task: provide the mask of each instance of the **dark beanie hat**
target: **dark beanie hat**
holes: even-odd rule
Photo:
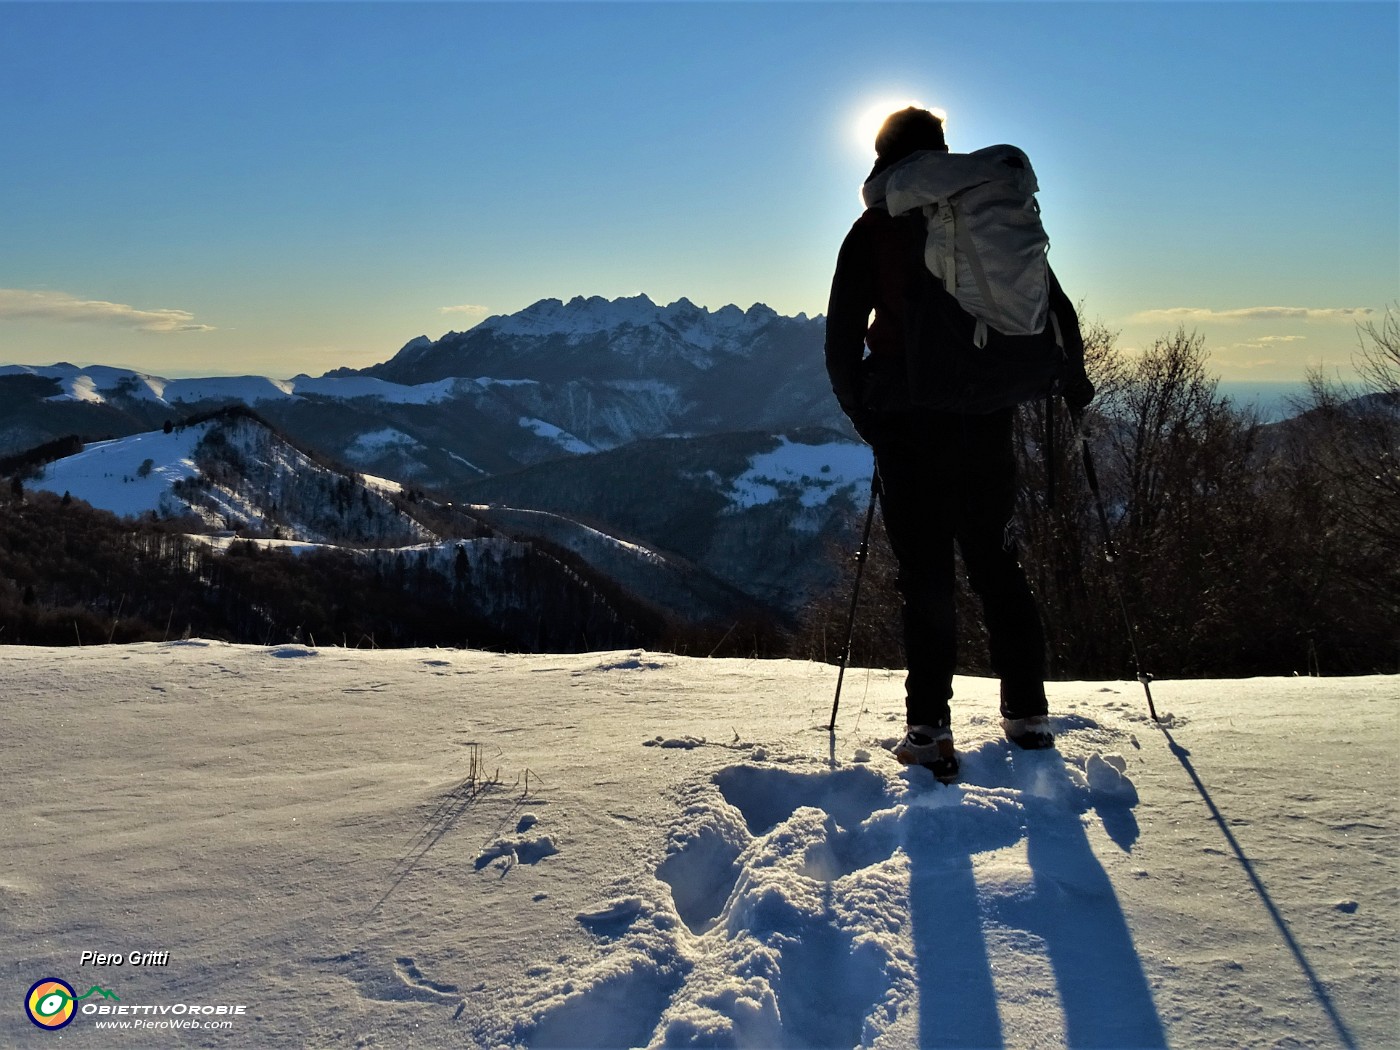
[[[909,107],[887,116],[876,137],[875,146],[877,157],[873,175],[915,152],[930,150],[947,150],[942,120],[930,111],[914,107]]]

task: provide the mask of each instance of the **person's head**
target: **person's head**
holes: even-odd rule
[[[915,152],[928,150],[947,151],[942,118],[929,110],[911,106],[888,115],[875,138],[876,161],[873,175]]]

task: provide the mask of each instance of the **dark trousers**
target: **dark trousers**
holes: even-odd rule
[[[1011,409],[984,415],[960,415],[927,411],[883,415],[871,430],[882,487],[881,504],[885,527],[897,560],[907,666],[906,701],[908,724],[947,725],[957,659],[954,546],[961,555],[973,590],[981,600],[989,641],[990,664],[1001,681],[1001,711],[1007,718],[1044,714],[1045,637],[1037,605],[1018,558],[1012,530],[1016,484]]]

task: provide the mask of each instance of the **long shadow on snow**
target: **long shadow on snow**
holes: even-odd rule
[[[1209,810],[1214,821],[1226,839],[1238,861],[1308,981],[1320,1005],[1331,1023],[1342,1046],[1351,1049],[1357,1045],[1348,1027],[1342,1019],[1323,982],[1316,973],[1250,860],[1189,759],[1191,752],[1175,740],[1166,728],[1161,729],[1172,752],[1192,781]]]
[[[920,1010],[918,1046],[922,1049],[1003,1047],[1004,1043],[995,990],[980,918],[980,902],[970,850],[950,846],[941,839],[940,811],[911,811],[919,815],[910,821],[905,848],[910,860],[910,918],[916,952]],[[978,850],[1011,844],[981,845]]]
[[[1072,785],[1059,752],[1028,753],[1000,744],[988,744],[964,758],[964,784],[998,780],[1009,765],[1011,786],[1019,790],[1024,808],[954,790],[931,789],[928,806],[912,807],[906,850],[911,862],[910,903],[920,990],[919,1047],[1001,1047],[1005,1044],[982,924],[982,906],[972,862],[973,854],[1011,845],[1026,837],[1033,893],[991,903],[989,916],[1008,928],[1026,931],[1042,939],[1054,973],[1069,1047],[1166,1047],[1165,1037],[1142,966],[1110,880],[1094,854],[1079,818],[1081,792]]]

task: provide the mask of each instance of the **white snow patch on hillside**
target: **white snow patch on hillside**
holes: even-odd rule
[[[105,403],[103,393],[119,389],[127,396],[150,400],[159,400],[162,387],[168,381],[132,370],[98,365],[83,367],[63,363],[50,366],[8,365],[0,367],[0,375],[28,374],[58,380],[63,391],[49,400],[69,399]]]
[[[450,458],[459,463],[478,473],[485,475],[487,472],[459,455],[450,451],[445,450]]]
[[[383,428],[360,434],[344,451],[349,458],[356,460],[373,459],[395,450],[415,450],[423,447],[415,438],[394,428]]]
[[[575,454],[588,454],[597,450],[570,433],[541,419],[529,417],[519,417],[518,425],[539,437],[554,443],[567,452]]]
[[[337,551],[361,558],[369,558],[399,554],[406,555],[428,553],[438,562],[456,554],[458,547],[464,547],[471,555],[484,542],[479,539],[454,539],[428,543],[417,543],[391,547],[360,547],[314,541],[241,537],[229,531],[213,534],[193,534],[188,538],[219,551],[226,551],[236,544],[248,544],[259,549],[283,551],[295,554],[302,554],[320,551]]]
[[[392,495],[401,495],[404,491],[404,486],[400,482],[362,473],[358,474],[368,488]]]
[[[60,381],[62,392],[45,399],[50,401],[69,400],[101,404],[105,403],[105,399],[97,392],[95,383],[91,377],[81,375],[67,378]]]
[[[162,398],[166,403],[184,402],[189,403],[210,400],[251,404],[268,400],[283,400],[294,396],[294,386],[291,381],[259,376],[229,376],[217,377],[168,380],[163,389]]]
[[[199,473],[192,458],[194,449],[211,424],[207,423],[181,429],[170,434],[157,431],[87,445],[81,453],[48,464],[41,477],[27,483],[32,487],[60,494],[66,492],[99,508],[124,516],[138,516],[147,512],[165,513],[173,509],[171,488],[175,482],[193,477]]]
[[[796,443],[783,436],[774,450],[751,457],[748,469],[733,480],[728,494],[732,506],[739,510],[773,502],[794,495],[802,507],[809,509],[825,505],[836,495],[856,493],[870,484],[872,461],[870,450],[866,445],[837,441],[814,445]]]
[[[459,380],[450,378],[424,384],[412,385],[399,384],[364,376],[328,377],[315,378],[301,375],[291,381],[292,392],[299,396],[309,394],[342,399],[368,397],[389,403],[426,405],[453,399]]]
[[[952,787],[897,764],[885,748],[902,730],[902,674],[851,669],[837,732],[824,731],[836,669],[797,661],[704,660],[641,651],[519,657],[458,650],[361,651],[282,644],[267,649],[195,642],[58,649],[0,646],[6,820],[0,823],[0,945],[18,992],[45,975],[112,989],[121,1004],[230,1003],[247,1007],[215,1041],[228,1046],[786,1047],[1386,1047],[1400,1028],[1396,888],[1400,881],[1400,782],[1393,759],[1400,703],[1397,677],[1156,683],[1156,700],[1173,724],[1153,726],[1135,682],[1050,684],[1056,751],[1022,753],[999,736],[995,681],[957,678],[953,728],[965,766]],[[80,952],[169,951],[167,966],[80,970]],[[46,1038],[17,1009],[0,1011],[0,1045],[39,1047]],[[111,1044],[81,1012],[65,1034],[79,1045]],[[1299,740],[1313,772],[1299,775]]]
[[[358,550],[337,545],[305,541],[264,538],[256,539],[241,538],[233,534],[223,533],[218,535],[198,534],[189,534],[191,540],[218,551],[226,552],[235,544],[250,544],[258,549],[276,551],[300,555],[325,550],[341,550],[356,554],[360,553]]]

